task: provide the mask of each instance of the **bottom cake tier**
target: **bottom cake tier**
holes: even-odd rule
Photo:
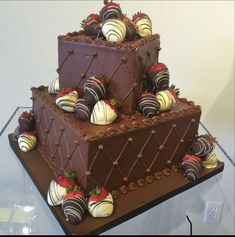
[[[184,99],[178,99],[176,104],[171,111],[164,112],[157,116],[150,118],[144,117],[137,112],[132,115],[120,115],[113,124],[104,126],[94,125],[88,122],[78,121],[73,114],[64,112],[55,105],[55,96],[49,94],[46,87],[42,86],[38,88],[32,88],[33,97],[33,111],[36,121],[36,127],[38,139],[38,149],[55,175],[60,174],[69,169],[74,169],[78,174],[78,178],[82,187],[87,191],[96,186],[105,186],[109,191],[126,190],[130,189],[135,185],[143,186],[146,181],[149,182],[155,177],[159,177],[163,174],[170,174],[169,169],[177,169],[179,163],[184,155],[188,150],[193,140],[197,135],[201,112],[200,106],[196,105],[191,101]]]

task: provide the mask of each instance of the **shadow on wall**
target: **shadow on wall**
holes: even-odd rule
[[[217,140],[222,146],[233,160],[235,161],[234,150],[234,93],[234,68],[232,65],[232,70],[230,80],[218,96],[211,108],[208,112],[204,120],[206,125],[214,136],[218,139]],[[216,81],[215,83],[221,83],[223,86],[223,80],[221,77],[220,81]],[[217,92],[212,90],[211,93],[215,93]],[[207,95],[210,96],[210,94]]]

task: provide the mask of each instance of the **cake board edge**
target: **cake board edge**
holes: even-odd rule
[[[13,134],[9,134],[8,137],[10,145],[20,162],[27,172],[43,198],[59,223],[65,234],[70,234],[74,235],[81,234],[99,234],[120,224],[144,212],[168,199],[193,187],[223,171],[224,167],[224,162],[219,161],[217,167],[213,169],[203,169],[202,175],[196,180],[192,182],[186,181],[181,172],[173,172],[171,175],[160,180],[137,188],[136,190],[132,191],[127,194],[115,199],[115,207],[113,215],[107,218],[94,218],[88,215],[86,215],[83,221],[79,225],[75,226],[70,224],[66,221],[61,207],[51,207],[47,202],[47,190],[51,181],[54,177],[52,172],[45,162],[37,148],[28,153],[22,152],[19,148],[17,143],[13,141]],[[131,204],[128,208],[122,206],[126,202]],[[160,184],[164,188],[162,191],[156,188]],[[151,195],[140,195],[147,192]],[[43,172],[45,175],[39,175]],[[175,178],[177,175],[178,179]]]

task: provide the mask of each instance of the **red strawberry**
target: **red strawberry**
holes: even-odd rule
[[[92,201],[99,202],[105,199],[109,194],[109,192],[103,187],[99,188],[97,187],[88,194],[90,194],[89,201]]]
[[[113,211],[113,199],[111,194],[103,187],[100,188],[96,187],[95,189],[90,192],[90,196],[88,200],[88,210],[93,217],[106,217],[111,215]]]
[[[87,20],[91,19],[95,21],[100,22],[100,16],[97,14],[90,14],[87,18]]]
[[[51,181],[47,196],[47,200],[48,202],[51,206],[55,206],[61,204],[65,195],[70,191],[73,190],[76,185],[76,181],[75,180],[77,176],[76,172],[73,170],[69,170],[64,173],[64,175],[61,175],[56,178],[56,179]]]
[[[62,97],[74,91],[75,90],[77,89],[70,87],[68,88],[67,88],[57,93],[56,99],[57,98]]]
[[[187,154],[183,157],[182,161],[183,160],[196,160],[200,162],[202,160],[200,158],[194,155],[189,154],[191,155]]]
[[[80,192],[79,187],[76,187],[74,190],[65,195],[62,205],[63,210],[66,217],[66,220],[73,224],[77,224],[80,223],[85,213],[87,205],[87,202],[84,194],[81,190]],[[77,190],[76,190],[77,188],[79,189]]]
[[[68,199],[71,199],[77,197],[85,197],[85,196],[84,192],[83,192],[79,190],[75,190],[71,191],[64,196],[64,201]]]
[[[149,16],[146,14],[141,12],[137,12],[137,13],[133,15],[132,20],[134,23],[142,19],[149,19],[150,20]]]
[[[122,17],[122,12],[119,4],[111,2],[105,1],[104,2],[105,6],[101,9],[100,13],[101,21],[103,21],[103,22],[107,20],[108,19],[113,19],[113,18],[117,19],[121,19]]]

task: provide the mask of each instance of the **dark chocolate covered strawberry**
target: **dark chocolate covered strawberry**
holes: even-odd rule
[[[137,34],[136,27],[134,23],[126,16],[124,16],[123,19],[122,19],[126,26],[126,32],[125,39],[130,41],[135,39]]]
[[[62,203],[62,207],[64,212],[65,218],[66,216],[66,221],[69,221],[70,223],[75,225],[80,223],[86,211],[87,207],[87,201],[83,192],[78,189],[77,191],[76,189],[70,192],[65,195]]]
[[[77,185],[75,180],[77,176],[76,172],[73,170],[68,170],[70,171],[66,171],[63,175],[59,175],[56,179],[51,181],[47,195],[47,201],[49,205],[53,206],[60,205],[63,201],[64,196],[70,191],[73,190],[76,185]]]
[[[80,100],[79,98],[75,104],[74,111],[74,116],[78,119],[82,121],[88,121],[90,118],[91,113],[92,109],[92,108],[87,102],[84,98],[80,98]]]
[[[99,188],[98,187],[96,188],[90,192],[90,196],[88,200],[88,210],[93,217],[107,217],[111,215],[113,211],[113,199],[111,194],[103,187]]]
[[[182,167],[184,174],[188,180],[192,181],[200,177],[201,171],[201,159],[198,157],[193,155],[187,154],[183,157],[182,161]]]
[[[160,110],[160,105],[157,100],[154,94],[150,93],[144,93],[141,95],[141,99],[138,102],[137,106],[137,110],[141,112],[144,116],[150,117],[154,116],[158,114]]]
[[[32,112],[28,112],[27,111],[23,112],[20,116],[18,120],[20,126],[20,130],[23,131],[30,131],[34,130],[35,126],[35,120],[34,116]]]
[[[112,0],[109,2],[108,0],[104,0],[104,2],[105,6],[101,9],[100,14],[101,21],[103,22],[109,19],[121,19],[122,15],[122,12],[119,4],[112,2]]]
[[[90,122],[94,124],[101,125],[107,125],[112,123],[117,117],[117,113],[116,104],[119,102],[115,99],[111,100],[101,100],[96,103],[92,111],[90,119]]]
[[[152,24],[150,19],[148,15],[144,13],[140,12],[138,12],[133,16],[132,21],[136,26],[137,32],[141,37],[146,37],[152,34]]]
[[[191,154],[198,156],[202,158],[206,157],[209,153],[211,153],[215,146],[215,138],[212,136],[208,134],[204,134],[206,135],[201,135],[196,138],[193,142],[189,150]]]
[[[159,91],[167,89],[169,86],[169,71],[166,65],[162,63],[158,63],[156,64],[155,64],[148,69],[146,74],[148,79],[150,83],[152,83],[154,93],[158,92]]]
[[[99,15],[95,14],[90,14],[87,18],[82,21],[81,25],[83,29],[85,34],[87,35],[98,36],[101,30],[101,28],[99,20]]]
[[[106,82],[104,77],[102,76],[91,76],[86,82],[84,86],[84,98],[90,106],[92,106],[100,100],[106,98],[106,88],[105,84]]]

